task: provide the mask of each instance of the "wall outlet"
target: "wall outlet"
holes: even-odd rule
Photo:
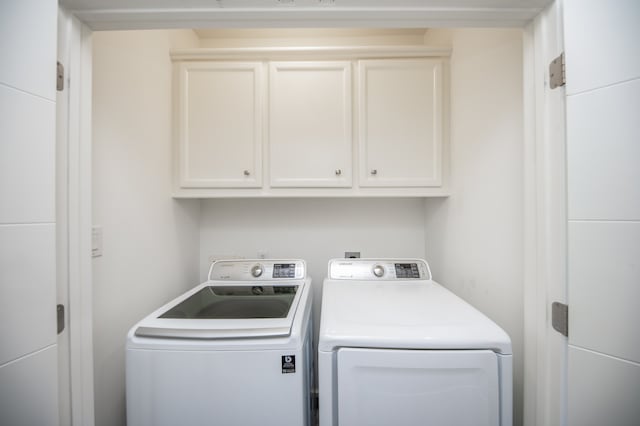
[[[360,252],[345,252],[345,258],[360,258]]]

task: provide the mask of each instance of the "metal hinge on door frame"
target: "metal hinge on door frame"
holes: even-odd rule
[[[57,308],[57,334],[59,334],[64,330],[65,326],[65,309],[64,305],[58,303]]]
[[[563,335],[568,337],[568,305],[558,302],[553,302],[552,305],[552,314],[551,312],[552,327],[557,331]]]
[[[564,57],[564,53],[562,53],[550,63],[549,68],[549,80],[550,88],[553,89],[566,85],[565,62]]]
[[[64,66],[59,62],[57,62],[56,77],[56,87],[57,91],[62,91],[64,88]]]

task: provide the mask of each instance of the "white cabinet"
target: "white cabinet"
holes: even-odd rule
[[[269,139],[270,183],[271,187],[350,187],[352,183],[352,135],[351,118],[352,112],[351,63],[347,61],[316,61],[294,62],[270,62],[269,109]]]
[[[441,185],[441,167],[443,107],[442,90],[442,61],[438,59],[386,59],[360,61],[358,66],[359,96],[359,185],[365,187],[429,187]]]
[[[179,154],[179,186],[183,188],[256,188],[262,186],[262,165],[263,77],[263,64],[258,62],[182,62],[177,65],[179,110],[177,127]]]
[[[368,197],[447,196],[447,168],[443,161],[445,156],[446,91],[444,75],[450,50],[441,48],[391,46],[364,48],[353,47],[339,48],[190,49],[173,51],[177,103],[175,114],[177,148],[176,173],[174,197]]]

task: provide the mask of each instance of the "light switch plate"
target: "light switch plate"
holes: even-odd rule
[[[92,257],[97,257],[102,256],[103,252],[103,230],[102,226],[93,226],[92,229]]]

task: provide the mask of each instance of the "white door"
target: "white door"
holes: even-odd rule
[[[350,187],[352,182],[351,85],[351,62],[308,62],[271,62],[270,67],[269,107],[270,182],[272,187]]]
[[[569,328],[568,373],[568,424],[572,426],[607,425],[612,426],[637,425],[640,418],[640,275],[640,51],[637,44],[640,37],[640,3],[636,0],[566,0],[564,6],[567,91],[568,230]]]
[[[495,426],[500,424],[498,365],[497,355],[488,350],[447,351],[342,348],[337,353],[338,405],[339,426],[387,426],[391,425],[412,426],[430,425],[473,426]]]
[[[0,1],[0,55],[3,59],[0,68],[0,215],[0,425],[58,425],[56,316],[55,116],[56,112],[56,94],[55,83],[57,0]]]

